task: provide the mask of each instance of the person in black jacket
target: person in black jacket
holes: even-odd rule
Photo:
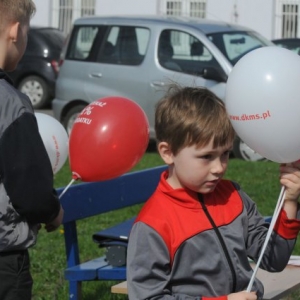
[[[0,300],[27,300],[31,299],[33,281],[30,272],[30,263],[27,249],[36,243],[37,234],[41,223],[45,224],[45,229],[49,232],[59,227],[63,218],[63,211],[53,186],[53,172],[49,158],[39,132],[37,123],[31,103],[28,97],[14,88],[12,82],[5,72],[14,70],[24,53],[27,43],[27,34],[31,17],[35,12],[35,6],[32,0],[0,0],[0,283]]]

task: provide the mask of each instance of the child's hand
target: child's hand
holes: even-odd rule
[[[298,200],[300,193],[300,163],[298,160],[297,162],[286,164],[281,164],[280,169],[280,182],[285,188],[285,197],[283,207],[289,219],[293,219],[297,217],[298,204]]]
[[[285,185],[285,201],[297,201],[299,197],[300,193],[300,162],[298,161],[293,163],[287,164],[281,164],[280,169],[280,182],[284,187]]]
[[[257,298],[256,292],[251,292],[241,291],[243,292],[233,293],[227,296],[228,300],[256,300]]]

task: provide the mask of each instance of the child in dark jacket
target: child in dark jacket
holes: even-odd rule
[[[256,278],[251,293],[246,291],[253,272],[248,257],[257,262],[268,231],[268,225],[257,209],[256,205],[237,183],[223,179],[227,166],[235,135],[225,109],[224,103],[206,88],[182,88],[174,87],[166,97],[159,102],[156,109],[155,124],[158,152],[168,166],[168,170],[162,173],[157,189],[141,210],[134,224],[130,235],[127,256],[127,279],[129,300],[155,299],[200,300],[247,300],[262,299],[264,289],[262,283]],[[284,269],[293,250],[300,227],[298,200],[300,193],[300,164],[280,165],[280,183],[286,187],[285,200],[264,255],[259,267],[272,272],[278,272]]]
[[[0,300],[30,300],[32,292],[32,278],[30,272],[28,249],[36,243],[37,234],[41,223],[45,223],[45,229],[50,232],[58,228],[62,221],[63,211],[53,186],[53,174],[51,164],[39,132],[37,123],[31,103],[28,97],[14,88],[12,82],[5,72],[14,70],[24,53],[27,43],[27,35],[30,19],[35,11],[35,4],[30,0],[0,0],[0,283]]]

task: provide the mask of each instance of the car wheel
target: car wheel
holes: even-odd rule
[[[39,109],[45,107],[50,99],[50,97],[47,85],[45,81],[45,80],[40,77],[36,76],[28,76],[22,80],[18,86],[18,89],[22,92],[26,94],[30,99],[34,109]]]
[[[75,106],[70,109],[66,115],[63,121],[63,124],[68,134],[70,135],[71,130],[78,115],[86,106],[86,105],[81,104],[76,106]]]
[[[234,139],[233,150],[234,157],[248,161],[266,161],[267,159],[256,152],[252,149],[244,142],[239,138]]]

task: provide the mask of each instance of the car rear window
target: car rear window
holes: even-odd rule
[[[113,26],[92,26],[87,25],[83,26],[76,26],[73,31],[65,59],[72,60],[78,60],[100,62],[110,64],[137,65],[141,64],[145,56],[147,49],[150,36],[150,31],[148,28],[132,26],[121,26],[117,25]]]
[[[65,40],[65,36],[64,33],[58,30],[49,28],[43,28],[38,31],[40,36],[46,41],[50,48],[56,50],[60,51],[62,48]]]

